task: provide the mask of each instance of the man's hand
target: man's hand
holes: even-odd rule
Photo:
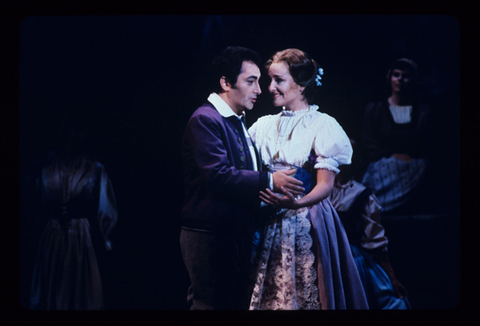
[[[294,196],[302,194],[305,190],[302,186],[303,182],[294,178],[294,177],[289,176],[296,172],[295,168],[290,170],[283,170],[277,171],[272,174],[274,190],[272,191],[279,193],[286,193],[282,189],[283,186],[286,191],[290,192]]]

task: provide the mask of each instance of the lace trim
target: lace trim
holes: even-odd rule
[[[296,210],[288,210],[278,217],[273,219],[271,223],[266,227],[263,244],[258,251],[256,279],[250,304],[250,310],[307,310],[320,309],[319,292],[316,283],[317,276],[315,266],[315,257],[312,251],[313,240],[310,234],[311,226],[307,208]]]
[[[311,105],[307,108],[302,110],[294,111],[286,110],[285,106],[284,108],[283,106],[282,109],[281,114],[285,116],[298,116],[303,114],[307,111],[308,112],[314,112],[318,110],[320,108],[316,105]]]

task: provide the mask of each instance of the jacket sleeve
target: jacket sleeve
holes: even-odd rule
[[[236,168],[234,163],[230,160],[228,139],[223,121],[213,116],[205,114],[193,115],[188,124],[185,136],[194,162],[206,184],[209,190],[214,193],[223,195],[246,196],[258,196],[258,191],[266,188],[268,179],[267,172],[261,171],[242,170]]]

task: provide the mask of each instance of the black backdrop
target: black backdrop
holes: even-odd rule
[[[184,309],[188,278],[182,264],[179,248],[179,216],[183,193],[182,174],[179,148],[184,127],[191,113],[205,100],[209,93],[205,85],[206,70],[213,56],[228,45],[242,45],[259,51],[264,60],[278,50],[290,47],[297,47],[309,53],[324,69],[325,73],[317,101],[320,109],[336,118],[351,137],[357,138],[365,102],[386,94],[385,76],[389,64],[399,57],[410,57],[419,64],[423,87],[432,100],[444,104],[437,109],[440,116],[447,116],[447,137],[442,139],[449,152],[445,163],[459,171],[460,72],[459,23],[453,16],[431,15],[357,15],[338,16],[334,15],[257,16],[27,16],[20,22],[20,85],[20,140],[21,302],[26,303],[37,237],[33,221],[35,213],[31,204],[33,179],[38,170],[38,163],[55,139],[65,114],[90,131],[90,152],[104,164],[114,185],[119,211],[119,222],[110,235],[115,249],[108,255],[104,281],[108,304],[111,309],[138,310],[171,310]],[[270,104],[266,86],[267,78],[261,79],[263,93],[253,110],[246,117],[250,126],[260,115],[277,112]],[[458,187],[458,174],[454,174],[452,183]]]

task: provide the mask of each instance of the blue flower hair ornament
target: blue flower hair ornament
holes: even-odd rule
[[[320,77],[324,74],[323,68],[319,68],[318,71],[318,73],[315,80],[317,86],[322,86],[322,83],[319,81],[323,78]]]

